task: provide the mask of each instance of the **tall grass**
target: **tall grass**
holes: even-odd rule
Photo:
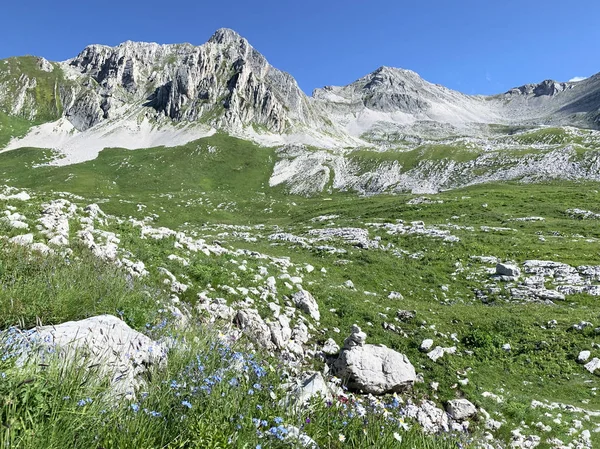
[[[75,363],[67,363],[58,356],[48,356],[43,364],[23,364],[0,342],[5,351],[0,358],[0,448],[54,449],[73,448],[97,449],[124,448],[216,449],[221,448],[279,448],[302,447],[311,438],[322,448],[393,448],[405,444],[412,447],[448,448],[455,446],[455,440],[424,436],[416,427],[409,431],[399,411],[400,403],[397,398],[367,400],[346,396],[326,402],[316,398],[304,408],[291,407],[284,385],[290,375],[279,360],[253,351],[245,341],[235,341],[198,322],[179,333],[159,315],[157,301],[161,294],[112,266],[97,260],[84,249],[76,249],[72,258],[62,259],[57,256],[39,256],[18,248],[2,246],[0,250],[0,314],[3,328],[16,323],[28,328],[39,321],[56,323],[102,313],[120,313],[135,329],[145,329],[156,340],[168,340],[171,348],[166,366],[152,368],[145,377],[145,385],[134,400],[115,400],[108,381],[98,380],[90,370]],[[0,333],[0,340],[7,338],[8,333]]]

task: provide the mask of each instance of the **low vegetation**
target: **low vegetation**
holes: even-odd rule
[[[104,150],[96,160],[65,167],[36,166],[52,154],[31,148],[0,154],[0,175],[8,185],[27,189],[35,198],[26,204],[1,200],[0,210],[12,206],[29,218],[32,231],[42,203],[70,191],[80,207],[96,201],[105,212],[121,219],[108,220],[102,229],[116,233],[132,260],[142,260],[150,275],[134,279],[75,244],[70,258],[32,255],[5,242],[0,245],[0,318],[2,327],[53,324],[103,313],[119,315],[133,327],[157,339],[169,337],[186,343],[170,354],[167,370],[155,371],[136,400],[115,405],[101,401],[76,371],[65,373],[52,367],[18,368],[10,357],[1,361],[2,443],[7,447],[118,447],[221,448],[291,447],[279,425],[297,427],[324,448],[398,447],[398,436],[410,447],[447,447],[481,441],[486,430],[483,419],[472,424],[471,433],[444,438],[423,435],[413,422],[408,432],[393,411],[394,397],[383,397],[377,401],[314,403],[299,413],[280,403],[283,395],[280,361],[260,351],[252,352],[244,341],[234,343],[218,336],[219,331],[195,313],[189,330],[157,326],[165,318],[156,300],[170,296],[158,267],[164,267],[191,286],[179,298],[193,309],[199,294],[211,287],[230,305],[240,297],[218,286],[249,287],[263,262],[250,258],[251,252],[289,258],[298,267],[312,266],[314,270],[304,273],[303,285],[313,293],[321,309],[321,322],[310,343],[320,347],[328,337],[342,344],[352,323],[360,324],[371,343],[380,343],[406,354],[424,378],[410,394],[400,395],[402,401],[430,399],[441,405],[452,398],[465,397],[503,424],[492,435],[503,444],[511,443],[514,429],[542,436],[541,447],[551,447],[552,438],[570,442],[577,420],[591,431],[600,425],[595,414],[600,408],[595,377],[575,360],[584,348],[597,355],[598,299],[586,294],[573,294],[553,303],[519,300],[507,295],[502,282],[490,281],[494,266],[471,256],[487,256],[519,264],[531,259],[551,260],[575,266],[598,265],[600,234],[596,219],[577,217],[567,211],[576,208],[597,213],[600,196],[598,183],[557,181],[532,184],[510,183],[481,185],[424,196],[406,194],[360,197],[339,191],[309,197],[294,196],[267,185],[276,158],[275,151],[219,134],[178,148],[137,151]],[[181,231],[234,250],[249,250],[245,255],[193,253],[185,266],[167,258],[176,249],[174,237],[157,240],[143,236],[129,218]],[[377,245],[371,249],[339,239],[303,245],[269,238],[278,231],[311,240],[311,231],[330,228],[362,228]],[[417,222],[457,238],[449,241],[429,234],[388,232],[385,226]],[[419,347],[429,337],[442,347],[457,346],[458,352],[433,362]],[[242,377],[228,369],[230,357],[241,357],[255,369]],[[425,154],[435,159],[445,156],[446,147],[434,147],[401,157],[416,161]],[[535,401],[571,405],[559,411],[531,407]],[[352,403],[383,412],[370,414],[368,419],[356,415]],[[400,322],[394,320],[397,309],[416,311],[415,318]],[[191,386],[201,387],[219,376],[209,392],[190,393]],[[11,237],[21,232],[2,225],[2,234]],[[572,325],[589,321],[593,325],[579,330]],[[283,279],[277,278],[278,288],[287,294]],[[312,368],[323,369],[323,361],[313,360]],[[246,271],[236,270],[245,258]],[[404,299],[389,295],[398,291]],[[385,325],[394,322],[396,332]]]

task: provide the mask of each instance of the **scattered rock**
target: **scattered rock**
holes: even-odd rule
[[[416,371],[406,356],[384,346],[365,344],[366,335],[357,326],[353,326],[351,336],[347,338],[340,356],[334,363],[333,368],[335,375],[346,381],[349,388],[356,391],[361,391],[365,393],[380,394],[403,391],[411,387],[416,380]]]
[[[444,348],[440,346],[438,346],[431,351],[426,355],[431,359],[431,360],[435,362],[446,354],[452,354],[456,353],[457,348],[455,347]]]
[[[294,405],[302,405],[309,401],[312,397],[319,396],[325,400],[331,400],[333,396],[331,390],[322,375],[317,372],[312,373],[305,373],[305,378],[288,394],[288,402]]]
[[[477,413],[476,407],[469,401],[465,399],[454,399],[447,402],[446,409],[451,418],[457,421],[462,421],[470,418],[476,415]]]
[[[404,299],[403,295],[402,294],[398,292],[393,291],[389,293],[388,298],[389,299],[396,300],[400,300]]]
[[[323,346],[322,351],[325,355],[332,356],[336,355],[339,353],[340,349],[339,344],[338,346],[334,339],[329,338],[325,343]]]
[[[9,243],[25,246],[30,245],[33,243],[34,238],[33,234],[22,234],[24,235],[19,235],[11,238],[9,239]]]
[[[496,274],[502,276],[510,276],[508,277],[518,278],[521,274],[521,272],[519,268],[515,265],[510,264],[498,263],[496,266]]]
[[[316,321],[320,321],[320,314],[318,306],[314,298],[308,291],[301,289],[292,296],[292,299],[297,308],[305,312],[310,316]]]
[[[426,352],[430,350],[433,346],[434,342],[433,339],[426,339],[424,340],[423,340],[420,346],[420,350]]]
[[[579,363],[583,363],[587,361],[590,357],[591,355],[591,351],[587,350],[584,350],[579,353],[577,360]]]
[[[589,372],[593,374],[594,372],[600,368],[600,359],[598,358],[593,358],[590,362],[583,366],[589,371]]]
[[[416,311],[398,310],[396,314],[397,318],[401,321],[405,322],[410,321],[416,317]]]

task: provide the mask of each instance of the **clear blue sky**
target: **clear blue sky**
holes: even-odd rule
[[[412,69],[429,81],[468,93],[486,94],[503,92],[512,87],[549,78],[563,81],[600,72],[600,2],[596,0],[559,1],[519,0],[374,0],[366,1],[344,0],[269,0],[259,1],[215,0],[211,1],[193,0],[162,1],[152,0],[5,0],[2,5],[2,26],[0,30],[0,58],[26,54],[42,55],[51,60],[63,60],[74,56],[90,43],[114,45],[126,40],[203,44],[217,28],[230,27],[240,33],[275,66],[292,74],[308,94],[317,86],[347,84],[383,65]]]

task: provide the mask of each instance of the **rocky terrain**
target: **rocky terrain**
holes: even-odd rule
[[[69,366],[89,367],[94,379],[112,379],[104,400],[138,404],[138,392],[149,388],[147,374],[173,363],[174,341],[159,330],[196,332],[213,326],[224,341],[248,342],[251,352],[270,354],[286,374],[283,402],[299,412],[318,399],[351,404],[352,415],[402,417],[388,427],[400,436],[410,428],[467,438],[484,447],[591,447],[599,426],[593,377],[600,368],[593,298],[599,296],[600,267],[592,254],[574,257],[560,247],[595,246],[600,236],[592,231],[597,214],[583,207],[561,210],[561,222],[539,209],[533,215],[506,214],[501,223],[464,214],[474,209],[470,196],[415,196],[407,198],[402,209],[406,219],[358,218],[343,205],[291,225],[275,224],[234,225],[216,222],[210,225],[174,228],[158,225],[159,214],[145,212],[151,204],[135,203],[137,213],[127,218],[106,213],[100,206],[72,193],[45,193],[5,187],[0,199],[4,208],[2,249],[9,252],[19,248],[43,258],[61,257],[81,259],[81,250],[123,271],[131,279],[161,290],[158,316],[144,329],[134,330],[124,322],[134,309],[117,310],[82,320],[4,331],[5,354],[20,367],[53,363],[55,354]],[[528,358],[553,366],[582,387],[577,396],[549,394],[546,369],[529,371]],[[511,381],[497,381],[488,369],[497,370],[506,362],[514,365]],[[307,445],[318,446],[309,430],[284,427]],[[491,195],[480,208],[500,213],[499,205]],[[528,249],[522,252],[500,250],[502,240]],[[524,322],[512,322],[514,312],[536,311]],[[440,219],[458,201],[463,214]],[[505,326],[489,332],[487,313],[493,321],[500,320]],[[533,410],[526,416],[514,410],[518,403]],[[578,229],[582,234],[566,235],[553,229]],[[526,258],[547,253],[545,245],[555,258]],[[435,274],[429,272],[431,265],[446,264]],[[402,277],[391,282],[384,280],[393,273]],[[367,273],[358,266],[371,259]],[[216,213],[221,204],[208,207]],[[484,247],[475,242],[490,240]],[[545,379],[537,385],[536,375]]]
[[[462,137],[485,141],[485,149],[503,150],[502,146],[493,145],[494,132],[501,124],[512,135],[511,127],[535,129],[545,126],[570,126],[598,129],[600,78],[595,76],[579,82],[560,83],[551,81],[523,86],[497,96],[469,96],[425,81],[412,71],[383,67],[347,86],[317,89],[311,98],[303,93],[292,76],[276,69],[241,36],[229,29],[220,29],[205,44],[197,47],[189,44],[161,45],[150,43],[126,42],[116,47],[90,45],[73,59],[58,63],[32,57],[6,59],[0,63],[0,104],[4,113],[25,119],[25,129],[20,132],[8,128],[5,148],[37,147],[58,149],[66,156],[55,163],[67,164],[93,159],[102,148],[117,146],[135,149],[162,145],[177,146],[220,130],[270,146],[295,142],[338,151],[347,148],[372,150],[405,149],[404,143],[439,144],[440,139]]]
[[[34,56],[0,61],[0,330],[0,447],[153,447],[184,448],[377,447],[588,448],[597,443],[600,432],[600,402],[595,384],[600,373],[599,315],[600,275],[598,218],[600,151],[598,75],[579,82],[543,81],[489,97],[465,95],[427,82],[412,71],[383,67],[347,86],[318,89],[309,98],[290,75],[278,70],[234,30],[221,29],[202,46],[126,42],[116,47],[91,45],[70,61],[52,62]]]

